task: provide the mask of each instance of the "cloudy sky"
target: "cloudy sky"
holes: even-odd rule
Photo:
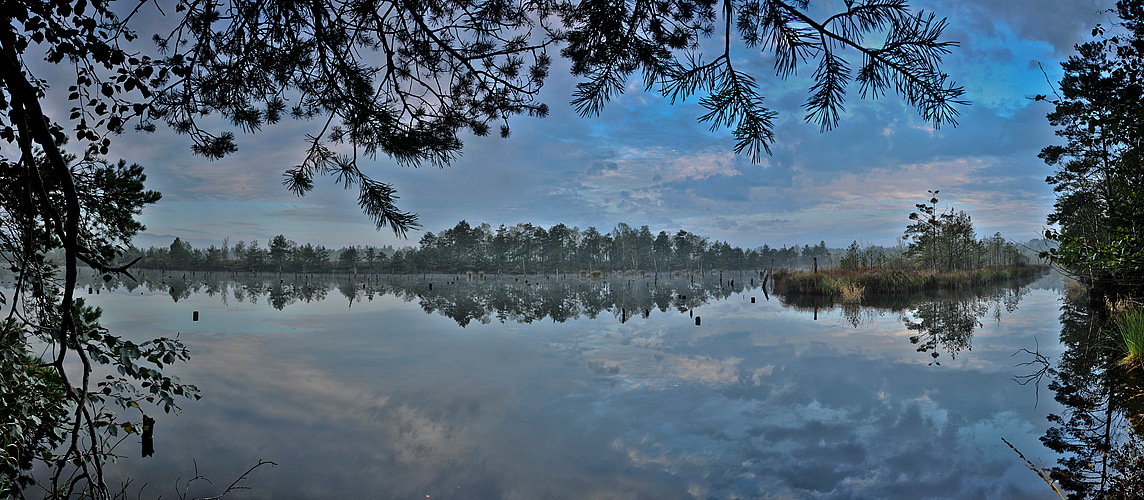
[[[418,213],[425,230],[437,232],[463,219],[471,223],[593,226],[608,230],[619,222],[673,232],[681,228],[744,247],[825,242],[835,248],[854,241],[893,245],[914,205],[931,189],[941,190],[941,204],[969,212],[982,235],[997,232],[1021,242],[1038,236],[1053,201],[1052,191],[1043,181],[1051,169],[1036,157],[1041,147],[1057,142],[1046,120],[1050,105],[1028,99],[1035,94],[1051,94],[1060,73],[1059,65],[1098,23],[1109,24],[1110,0],[965,0],[912,2],[913,7],[948,17],[947,38],[961,43],[945,60],[944,68],[965,90],[973,105],[963,108],[959,126],[933,130],[896,95],[865,102],[852,87],[840,127],[825,133],[802,120],[809,67],[787,82],[775,77],[769,59],[744,49],[736,66],[755,69],[769,105],[779,113],[773,154],[758,165],[735,153],[728,131],[711,132],[695,118],[703,113],[693,100],[673,107],[656,94],[645,94],[636,81],[598,117],[580,118],[568,103],[575,82],[559,59],[540,97],[553,109],[548,118],[515,118],[511,139],[467,137],[463,156],[450,167],[403,168],[383,157],[369,167],[374,178],[395,184],[402,209]],[[148,230],[135,241],[141,246],[164,245],[178,235],[198,245],[267,239],[281,233],[298,242],[314,242],[336,247],[348,244],[414,244],[422,232],[401,241],[386,229],[378,233],[356,206],[356,193],[341,190],[327,177],[304,199],[293,196],[280,184],[282,172],[302,159],[305,134],[317,132],[318,123],[296,122],[269,127],[256,135],[239,136],[239,153],[213,163],[190,155],[187,140],[165,133],[120,137],[115,154],[146,166],[149,188],[163,192],[163,200],[142,214]]]

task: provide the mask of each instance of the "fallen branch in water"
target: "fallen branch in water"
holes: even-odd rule
[[[258,463],[250,468],[236,479],[219,495],[208,497],[195,497],[195,500],[219,500],[232,491],[239,490],[250,489],[250,487],[237,485],[256,469],[264,465],[278,466],[275,462],[260,459]],[[199,480],[204,480],[211,484],[211,481],[198,473],[197,462],[194,462],[195,468],[195,476],[185,482],[183,491],[179,492],[176,485],[176,491],[181,500],[185,500],[191,486],[195,482]]]
[[[1038,467],[1028,459],[1016,448],[1004,438],[1002,437],[1002,441],[1012,449],[1026,463],[1028,468],[1034,472],[1052,488],[1060,497],[1062,500],[1066,499],[1063,494],[1056,485],[1054,481],[1046,475],[1044,471],[1049,469],[1041,467]]]

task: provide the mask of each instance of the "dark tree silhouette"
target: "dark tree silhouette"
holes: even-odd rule
[[[1045,147],[1039,156],[1057,169],[1047,180],[1057,194],[1057,200],[1047,222],[1059,225],[1059,229],[1047,231],[1046,238],[1057,241],[1058,247],[1044,252],[1065,271],[1089,285],[1119,289],[1116,293],[1138,294],[1144,278],[1144,152],[1140,145],[1144,135],[1144,123],[1138,110],[1144,89],[1144,1],[1119,1],[1116,11],[1121,20],[1112,26],[1094,28],[1092,41],[1076,46],[1077,52],[1061,65],[1065,73],[1060,82],[1060,93],[1052,101],[1056,109],[1047,117],[1065,143]],[[1040,95],[1034,98],[1043,101],[1048,96]]]
[[[105,227],[87,227],[84,209],[96,197],[82,188],[81,172],[62,149],[70,141],[83,162],[96,162],[109,153],[112,139],[129,128],[150,132],[163,122],[190,139],[192,153],[218,159],[238,149],[234,131],[255,132],[286,117],[315,122],[304,157],[285,173],[285,186],[301,196],[312,189],[315,177],[326,174],[348,189],[356,189],[361,208],[374,223],[402,235],[418,227],[416,215],[399,210],[395,188],[368,175],[365,161],[383,154],[404,165],[447,164],[461,151],[461,133],[487,134],[495,125],[506,138],[509,118],[519,115],[545,116],[549,108],[536,97],[549,71],[552,48],[571,60],[573,72],[584,78],[572,100],[583,114],[595,114],[638,70],[647,88],[661,92],[673,102],[699,94],[708,112],[699,119],[734,131],[737,149],[757,159],[771,144],[773,112],[764,106],[755,77],[734,68],[731,47],[733,31],[747,48],[760,48],[776,57],[776,74],[786,78],[800,65],[816,63],[806,117],[826,130],[837,122],[847,86],[854,79],[865,97],[897,92],[935,125],[953,121],[962,91],[939,70],[940,58],[954,44],[940,39],[945,22],[925,13],[911,13],[903,0],[846,0],[835,14],[815,19],[808,1],[743,0],[583,1],[434,0],[281,2],[244,0],[178,0],[173,6],[140,2],[120,5],[104,0],[0,0],[0,138],[7,142],[0,154],[13,181],[4,186],[25,196],[11,218],[36,227],[43,238],[8,237],[2,252],[28,263],[55,247],[63,250],[63,277],[58,290],[24,290],[10,301],[35,306],[26,317],[10,317],[15,345],[23,345],[33,330],[57,349],[56,371],[79,408],[70,431],[73,445],[57,464],[78,464],[73,490],[101,498],[108,494],[100,467],[105,451],[92,406],[105,400],[89,386],[91,337],[81,337],[82,312],[74,295],[80,261],[103,273],[125,273],[129,266],[114,265],[116,249],[99,245],[104,237],[127,238],[134,232],[130,217]],[[71,110],[61,115],[44,109],[50,87],[66,93]],[[699,46],[707,37],[723,37],[723,49],[705,62]],[[70,353],[84,360],[78,377],[67,378],[63,361]],[[82,453],[75,443],[80,428],[88,428],[88,450]],[[535,249],[528,245],[520,259],[528,265]],[[159,30],[147,43],[138,30]],[[261,265],[260,253],[247,251],[253,265]]]

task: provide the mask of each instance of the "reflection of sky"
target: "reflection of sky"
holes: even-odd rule
[[[201,387],[204,400],[186,404],[180,418],[158,417],[155,458],[122,460],[122,471],[136,471],[151,493],[172,496],[167,485],[193,474],[193,458],[203,474],[221,486],[261,458],[281,465],[256,471],[247,483],[254,497],[403,498],[788,498],[1044,498],[1047,489],[1000,440],[1006,438],[1034,460],[1054,461],[1037,441],[1047,425],[1043,416],[1056,408],[1047,389],[1036,408],[1033,386],[1019,386],[1010,378],[1023,372],[1012,352],[1040,344],[1043,353],[1057,354],[1056,292],[1035,289],[998,322],[987,317],[973,338],[973,349],[938,367],[915,348],[896,314],[875,315],[855,328],[837,310],[820,312],[818,320],[759,297],[754,305],[742,294],[698,308],[700,327],[688,316],[671,310],[621,324],[609,315],[560,323],[470,325],[462,330],[453,321],[387,295],[348,305],[334,292],[323,302],[298,303],[278,312],[261,300],[257,305],[198,293],[174,303],[168,294],[135,291],[133,295],[106,292],[88,299],[104,307],[107,327],[132,336],[180,335],[194,351],[190,365],[175,368],[184,381]],[[135,442],[128,440],[124,454],[135,455]],[[192,310],[200,311],[200,322],[191,322]]]

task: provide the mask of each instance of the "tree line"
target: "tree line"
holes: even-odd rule
[[[914,268],[950,271],[1028,264],[1030,252],[998,235],[977,239],[971,219],[965,212],[938,211],[932,191],[930,204],[917,204],[925,216],[912,215],[913,224],[906,228],[906,236],[896,247],[862,246],[855,242],[845,249],[829,249],[823,240],[816,245],[762,246],[746,249],[684,230],[652,232],[646,224],[637,228],[621,222],[609,231],[558,224],[547,227],[526,223],[494,228],[487,222],[474,226],[464,220],[438,233],[424,232],[417,247],[400,248],[350,245],[336,249],[310,243],[299,244],[280,234],[262,245],[256,240],[199,249],[177,237],[170,246],[128,251],[128,258],[140,257],[139,266],[147,268],[223,271],[341,273],[605,273],[617,271],[673,272],[724,269],[764,269],[772,267]]]
[[[417,247],[395,248],[391,246],[352,245],[334,249],[310,243],[299,244],[283,235],[275,236],[263,246],[256,240],[240,241],[232,246],[225,239],[221,247],[196,248],[178,237],[168,247],[132,248],[124,255],[127,260],[141,258],[137,266],[144,268],[226,271],[285,272],[400,273],[438,272],[443,273],[576,273],[582,271],[589,273],[634,270],[653,272],[716,269],[760,269],[772,266],[796,267],[810,264],[816,257],[826,262],[831,254],[824,241],[814,245],[772,247],[766,244],[756,248],[745,249],[681,229],[673,234],[663,231],[653,234],[646,224],[637,229],[622,222],[605,233],[594,227],[584,229],[560,223],[549,227],[525,223],[494,228],[488,223],[473,226],[463,219],[453,227],[436,233],[428,231],[423,234]]]

